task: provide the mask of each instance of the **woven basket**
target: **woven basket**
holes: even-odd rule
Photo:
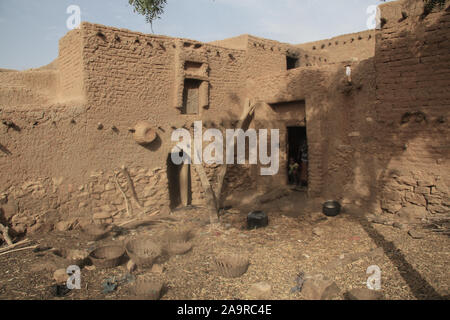
[[[174,255],[172,256],[179,255],[183,255],[187,253],[191,250],[193,246],[191,242],[170,242],[172,243],[168,243],[165,247],[165,251],[170,255]]]
[[[213,260],[217,270],[221,276],[228,278],[237,278],[243,275],[248,270],[249,262],[248,257],[242,255],[236,254],[221,254]]]
[[[126,245],[126,251],[129,257],[135,262],[138,267],[151,267],[156,259],[160,256],[162,251],[160,246],[158,245],[150,239],[144,239],[138,239],[129,241]]]
[[[176,230],[167,230],[163,235],[163,241],[166,243],[171,243],[188,242],[192,237],[192,230],[190,229],[180,229]]]
[[[160,281],[154,280],[139,279],[136,283],[134,290],[134,292],[138,299],[151,300],[159,300],[161,297],[162,291],[164,287],[164,283]]]
[[[121,246],[105,246],[96,249],[91,252],[89,257],[95,266],[101,268],[112,268],[116,267],[120,264],[125,253],[125,249]]]
[[[106,237],[107,235],[111,230],[112,229],[110,225],[106,224],[102,224],[98,225],[92,224],[94,225],[89,225],[82,228],[82,231],[85,238],[91,241],[97,241],[102,239]]]

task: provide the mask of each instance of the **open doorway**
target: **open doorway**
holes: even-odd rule
[[[288,173],[288,183],[291,185],[296,185],[300,187],[308,187],[308,151],[307,136],[306,127],[287,127],[288,137],[287,142],[288,144],[287,148],[288,152],[288,163],[287,167]]]
[[[177,208],[181,206],[185,207],[191,205],[192,201],[191,180],[190,164],[185,164],[177,165],[172,162],[171,154],[169,154],[167,161],[167,173],[168,181],[170,204],[171,209]],[[183,156],[181,151],[180,156],[181,157]]]

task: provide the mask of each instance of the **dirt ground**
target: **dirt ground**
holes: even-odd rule
[[[270,221],[267,228],[250,231],[245,229],[248,211],[233,208],[222,214],[220,227],[213,228],[208,223],[206,208],[190,207],[176,210],[169,216],[156,218],[150,223],[119,229],[105,239],[95,243],[84,240],[79,231],[55,232],[30,238],[36,244],[57,248],[93,249],[103,244],[122,243],[130,238],[142,235],[152,235],[157,242],[165,230],[180,227],[188,227],[194,231],[193,250],[184,255],[160,258],[158,262],[164,269],[162,273],[138,269],[133,275],[162,279],[167,286],[162,300],[190,299],[249,299],[248,291],[251,285],[260,282],[268,282],[272,287],[272,299],[296,300],[304,298],[301,292],[291,293],[291,289],[296,285],[296,277],[301,271],[307,274],[321,273],[336,283],[342,293],[335,299],[343,299],[346,292],[354,288],[365,288],[369,276],[365,273],[369,266],[376,265],[381,269],[382,292],[386,299],[449,299],[450,287],[449,257],[450,240],[448,236],[426,232],[423,239],[413,239],[407,231],[388,226],[370,223],[366,220],[362,209],[346,207],[342,214],[334,218],[328,218],[320,213],[320,208],[304,207],[303,197],[293,193],[287,198],[272,203],[266,206]],[[82,290],[73,290],[65,297],[55,297],[52,292],[53,272],[58,269],[67,267],[66,261],[49,251],[36,253],[31,249],[0,256],[0,299],[104,299],[108,300],[136,298],[133,291],[135,281],[121,283],[114,292],[107,294],[102,293],[102,281],[113,276],[120,278],[127,274],[126,263],[114,269],[99,269],[88,267],[81,270]],[[248,271],[241,278],[229,279],[220,277],[214,267],[213,258],[216,254],[225,251],[242,253],[249,256],[250,264]],[[286,207],[287,202],[292,210],[278,209]]]

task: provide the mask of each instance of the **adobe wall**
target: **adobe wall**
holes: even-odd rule
[[[379,210],[402,216],[449,213],[449,104],[449,11],[433,13],[420,22],[421,1],[399,1],[380,6],[388,23],[369,40],[370,31],[341,48],[332,46],[314,50],[309,44],[293,46],[269,40],[248,36],[205,44],[190,40],[149,35],[87,23],[61,39],[58,69],[45,69],[26,72],[0,72],[0,167],[1,173],[0,204],[3,208],[3,215],[17,232],[45,231],[46,226],[60,222],[66,227],[96,221],[119,221],[126,218],[124,202],[115,180],[114,172],[123,166],[128,168],[144,211],[164,210],[169,206],[167,160],[172,148],[171,133],[177,128],[192,129],[193,121],[202,120],[205,128],[229,129],[235,127],[246,97],[259,102],[252,128],[281,129],[281,155],[279,176],[261,177],[257,166],[230,166],[224,193],[252,191],[286,183],[286,125],[306,126],[309,144],[309,192],[311,196],[333,197],[345,203],[368,204],[368,211]],[[184,78],[202,81],[199,115],[181,114]],[[140,119],[150,121],[158,133],[159,139],[147,148],[136,144],[130,131]],[[196,171],[192,170],[193,204],[203,204],[203,192]],[[286,71],[286,54],[299,57],[300,63],[297,69]],[[345,73],[347,63],[352,66],[352,82],[348,84]],[[294,102],[279,113],[272,104]],[[209,166],[206,171],[213,182],[217,166]],[[126,186],[126,177],[118,173],[119,185]],[[401,21],[402,11],[408,12],[408,18]],[[132,196],[129,187],[126,195]]]
[[[171,142],[171,134],[176,127],[191,129],[194,121],[203,120],[206,127],[230,128],[240,116],[243,98],[242,74],[245,58],[244,51],[228,49],[184,39],[151,36],[87,23],[83,23],[79,31],[70,33],[60,41],[59,76],[61,80],[61,93],[70,97],[70,104],[59,103],[54,105],[36,102],[40,106],[20,108],[12,103],[0,111],[1,120],[14,121],[17,131],[2,124],[0,139],[2,150],[0,163],[2,174],[1,202],[16,232],[36,232],[49,225],[59,223],[71,227],[93,221],[115,221],[126,218],[124,201],[115,181],[114,172],[124,166],[128,168],[143,210],[164,210],[170,205],[167,166],[167,159],[175,143]],[[195,78],[207,82],[207,96],[198,115],[181,115],[180,106],[184,78]],[[157,141],[148,148],[137,145],[130,130],[140,120],[146,120],[154,124],[159,136]],[[232,167],[227,181],[226,190],[248,190],[251,179],[244,181],[235,178],[245,176],[246,168]],[[191,170],[193,174],[192,189],[192,204],[203,204],[203,191],[195,171]],[[199,71],[185,68],[185,60],[203,63],[206,67]],[[118,173],[119,182],[123,187],[127,186],[125,175]],[[212,179],[215,167],[210,167],[207,173]],[[136,214],[139,205],[132,203]],[[127,188],[127,195],[131,199],[131,189]],[[84,103],[76,103],[82,95]],[[80,50],[83,64],[80,69]]]
[[[409,218],[422,218],[427,214],[449,214],[450,210],[449,188],[450,180],[450,129],[449,124],[450,90],[450,40],[448,36],[450,31],[450,14],[448,4],[446,10],[432,13],[423,20],[420,17],[423,12],[423,1],[408,1],[392,2],[381,6],[382,17],[388,22],[377,34],[375,65],[377,73],[377,102],[376,106],[378,130],[382,134],[378,134],[379,146],[377,152],[383,165],[378,174],[379,200],[384,211]],[[407,18],[402,20],[402,12],[407,13]]]
[[[310,196],[318,196],[342,200],[347,203],[358,201],[361,197],[361,188],[352,186],[354,171],[354,154],[358,151],[354,143],[362,135],[358,132],[360,123],[366,123],[366,118],[373,114],[374,88],[374,69],[372,60],[366,60],[361,63],[353,63],[354,77],[354,85],[348,85],[345,73],[345,63],[324,67],[304,67],[273,75],[262,77],[254,81],[248,81],[248,88],[251,98],[262,101],[256,112],[256,121],[259,117],[258,113],[265,109],[269,108],[269,104],[298,101],[304,103],[306,119],[302,117],[294,118],[289,121],[277,122],[275,117],[271,117],[259,122],[272,128],[280,128],[280,150],[281,154],[279,174],[275,177],[258,177],[259,185],[271,186],[270,180],[275,179],[278,184],[286,184],[286,168],[287,164],[286,151],[286,127],[291,125],[300,126],[306,125],[309,151],[309,183],[308,192]],[[358,68],[365,71],[357,72]]]
[[[86,96],[84,80],[85,82],[84,66],[85,62],[83,58],[83,39],[82,30],[76,29],[67,33],[59,42],[59,55],[57,60],[58,64],[60,87],[60,91],[58,97],[60,101],[68,102],[69,101],[76,101],[83,102]]]
[[[328,39],[312,42],[296,45],[299,48],[310,51],[315,56],[317,55],[322,57],[323,61],[330,63],[337,63],[347,61],[361,61],[373,57],[375,53],[375,31],[373,30],[366,31],[344,35]]]

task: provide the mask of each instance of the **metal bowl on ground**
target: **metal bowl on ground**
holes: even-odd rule
[[[326,201],[323,205],[323,212],[326,216],[333,217],[334,217],[340,214],[341,212],[341,208],[342,208],[339,202],[332,200],[328,201]]]
[[[251,230],[261,228],[268,226],[268,217],[266,213],[262,211],[254,211],[250,213],[249,212],[247,219],[247,226],[249,230]]]
[[[82,228],[82,232],[85,237],[86,238],[91,241],[97,241],[102,239],[105,238],[112,229],[111,225],[106,224],[102,224],[96,225],[98,224],[91,224],[93,225],[89,225]]]
[[[121,246],[116,246],[106,246],[100,247],[92,251],[89,255],[89,257],[95,266],[101,268],[113,268],[119,266],[125,253],[125,249]]]
[[[219,254],[214,260],[214,264],[217,270],[221,276],[228,278],[237,278],[241,276],[248,271],[249,261],[248,257],[238,254]]]
[[[163,289],[164,288],[164,284],[163,282],[158,280],[142,279],[138,279],[135,286],[134,291],[135,294],[138,299],[149,300],[158,300],[161,298]]]
[[[151,267],[156,259],[161,255],[162,251],[160,245],[156,244],[152,239],[148,238],[140,238],[133,240],[129,241],[126,245],[126,252],[133,262],[135,262],[138,267]]]
[[[80,267],[84,266],[85,263],[90,253],[86,250],[77,250],[65,249],[61,249],[59,250],[55,250],[54,253],[55,255],[64,259],[68,265],[75,265]]]

